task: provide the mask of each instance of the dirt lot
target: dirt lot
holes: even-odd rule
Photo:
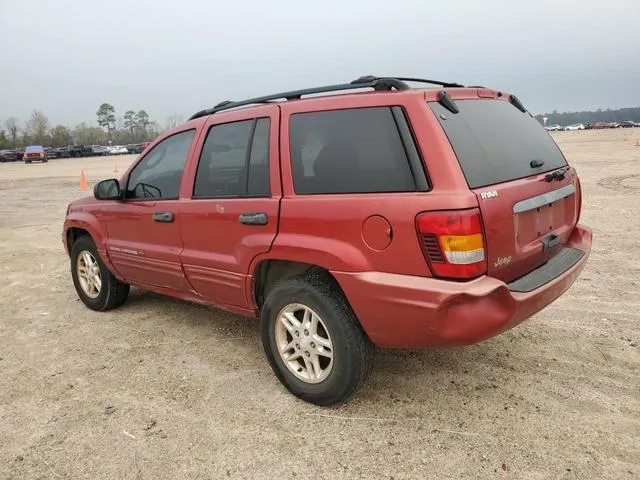
[[[59,234],[67,203],[80,196],[79,171],[84,168],[90,183],[111,176],[116,162],[123,169],[134,157],[53,160],[46,165],[0,164],[0,478],[30,479],[39,478],[396,478],[640,478],[640,145],[640,129],[607,131],[561,132],[555,135],[565,153],[582,175],[585,202],[581,221],[593,228],[595,241],[590,261],[580,280],[559,301],[514,330],[473,347],[430,351],[380,351],[373,374],[357,398],[341,408],[323,409],[298,401],[280,386],[263,357],[255,321],[136,290],[122,309],[100,314],[83,307],[74,291]]]

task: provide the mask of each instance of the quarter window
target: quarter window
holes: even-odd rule
[[[394,192],[416,191],[416,185],[412,172],[391,108],[387,107],[376,107],[295,114],[290,117],[290,138],[294,189],[297,194],[345,193]]]

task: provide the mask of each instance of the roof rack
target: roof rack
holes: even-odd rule
[[[225,110],[255,104],[268,103],[278,100],[296,100],[305,95],[311,95],[315,94],[366,88],[372,88],[377,91],[390,90],[406,90],[410,88],[405,82],[407,81],[425,83],[440,85],[444,87],[463,87],[460,84],[440,81],[412,78],[394,77],[377,77],[370,75],[361,77],[349,83],[332,85],[285,92],[239,101],[232,101],[228,100],[221,102],[210,108],[199,111],[192,115],[189,120],[194,119],[216,113]]]
[[[453,82],[447,82],[436,80],[424,79],[420,78],[404,77],[393,77],[393,80],[397,80],[403,82],[409,82],[424,83],[443,86],[444,87],[448,87],[457,88],[464,87],[464,85]],[[374,80],[378,77],[371,76],[364,76],[350,83],[364,82]]]

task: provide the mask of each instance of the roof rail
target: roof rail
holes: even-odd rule
[[[199,111],[192,115],[189,120],[194,119],[216,113],[225,110],[255,104],[268,103],[277,100],[296,100],[305,95],[309,95],[366,88],[372,88],[377,91],[384,90],[406,90],[410,88],[404,81],[420,82],[440,85],[446,87],[459,87],[463,86],[456,83],[443,82],[432,80],[410,78],[390,77],[377,77],[370,75],[361,77],[349,83],[332,85],[285,92],[239,101],[232,101],[228,100],[221,102],[210,108]]]
[[[215,113],[221,111],[243,106],[255,104],[266,103],[276,100],[280,100],[284,99],[289,100],[299,99],[304,95],[309,95],[321,93],[367,88],[373,88],[376,90],[405,90],[409,88],[405,83],[394,78],[383,78],[371,77],[367,80],[362,77],[356,81],[346,84],[339,84],[285,92],[239,101],[224,101],[217,104],[212,108],[201,110],[190,117],[190,120]]]
[[[352,83],[363,81],[371,81],[376,80],[380,81],[385,80],[395,80],[403,82],[409,82],[424,83],[443,86],[444,87],[455,87],[457,88],[464,87],[464,85],[453,82],[447,82],[436,80],[418,78],[404,77],[380,78],[372,76],[363,76],[358,79],[353,81]]]

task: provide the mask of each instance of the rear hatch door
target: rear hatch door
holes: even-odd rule
[[[508,101],[494,98],[454,100],[459,112],[455,114],[437,102],[429,102],[429,106],[438,119],[452,146],[469,187],[477,196],[484,226],[489,275],[507,282],[523,276],[546,262],[560,250],[567,241],[577,221],[580,205],[579,185],[575,170],[568,165],[558,146],[540,123]]]

